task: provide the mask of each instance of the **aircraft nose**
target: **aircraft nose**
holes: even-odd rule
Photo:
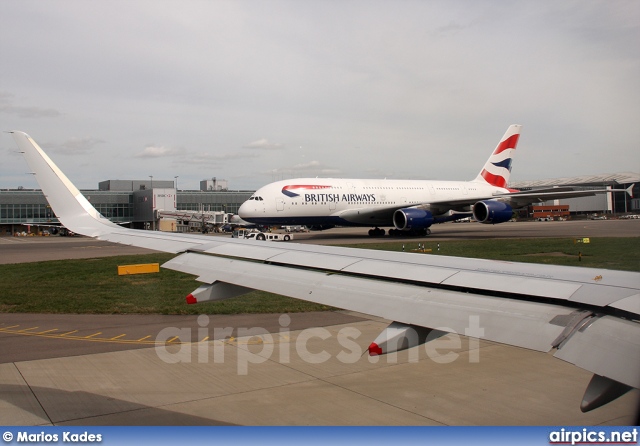
[[[238,214],[243,220],[247,220],[256,217],[261,216],[265,211],[264,202],[257,197],[246,201],[240,206],[238,210]]]
[[[245,217],[250,217],[253,215],[250,211],[250,201],[248,200],[241,204],[241,205],[238,210],[238,214],[240,218],[245,219],[247,218]]]

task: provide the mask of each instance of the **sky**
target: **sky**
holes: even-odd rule
[[[511,182],[640,170],[640,4],[637,0],[443,1],[342,1],[334,0],[140,1],[0,0],[0,131],[21,130],[31,135],[80,189],[96,189],[99,181],[113,179],[177,180],[179,189],[198,189],[200,179],[226,179],[233,190],[251,190],[280,179],[311,177],[471,180],[475,177],[510,124],[524,125],[511,174]],[[9,133],[0,136],[0,188],[38,188]]]

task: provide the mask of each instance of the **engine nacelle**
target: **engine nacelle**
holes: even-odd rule
[[[497,201],[479,201],[473,205],[473,215],[474,219],[481,223],[490,224],[495,224],[509,221],[512,217],[513,210],[508,204]]]
[[[434,223],[432,212],[414,208],[405,208],[403,209],[399,209],[394,212],[393,221],[395,228],[402,231],[413,231],[425,229],[429,227]]]

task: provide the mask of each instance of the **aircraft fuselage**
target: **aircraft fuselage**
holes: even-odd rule
[[[496,193],[505,193],[509,190],[477,182],[451,181],[342,179],[305,178],[275,182],[261,188],[240,207],[239,214],[242,219],[258,224],[273,225],[330,225],[353,226],[393,226],[392,216],[395,210],[419,205],[423,208],[430,209],[429,203],[441,203],[461,201],[470,202],[440,209],[436,204],[431,210],[434,216],[443,216],[450,209],[455,208],[457,212],[467,212],[462,218],[470,215],[471,205],[475,199],[479,200]]]

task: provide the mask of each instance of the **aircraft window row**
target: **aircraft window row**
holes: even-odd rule
[[[393,187],[366,187],[366,186],[362,188],[366,190],[391,190],[395,188]]]
[[[351,205],[358,204],[379,205],[394,205],[397,203],[395,202],[377,202],[373,203],[364,201],[366,202],[347,202],[347,204]],[[311,205],[326,205],[329,203],[327,202],[304,202],[300,203],[292,202],[291,205],[297,205],[299,204],[304,206]],[[418,201],[414,201],[416,202],[409,202],[412,203],[421,203]]]
[[[364,187],[361,189],[368,190],[417,190],[424,190],[424,187]]]

